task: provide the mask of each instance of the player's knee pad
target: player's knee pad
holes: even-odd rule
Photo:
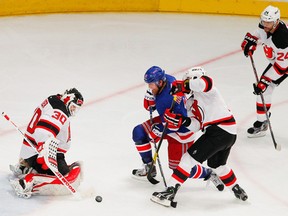
[[[149,142],[148,136],[143,127],[141,126],[143,125],[136,125],[138,126],[134,127],[132,134],[132,138],[135,143],[145,143]]]

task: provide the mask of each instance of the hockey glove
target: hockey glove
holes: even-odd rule
[[[241,45],[242,50],[244,51],[244,54],[247,58],[248,56],[249,55],[253,55],[254,51],[256,50],[258,38],[257,37],[252,35],[248,32],[245,36],[245,37]]]
[[[157,143],[160,139],[161,135],[162,137],[162,133],[161,129],[158,124],[153,124],[151,128],[151,130],[148,135],[149,135],[149,138],[153,140],[154,143]]]
[[[267,88],[270,83],[271,82],[265,79],[261,79],[257,85],[257,83],[253,83],[254,92],[252,92],[256,95],[260,95],[258,94],[263,93],[265,92]]]
[[[184,96],[184,93],[190,93],[189,80],[187,79],[183,81],[177,80],[172,83],[172,86],[170,92],[171,95]]]
[[[176,131],[180,128],[182,124],[183,118],[181,114],[176,114],[171,112],[170,109],[166,109],[164,115],[164,119],[167,124],[167,128],[172,131]]]
[[[39,153],[36,161],[37,161],[38,164],[43,165],[40,167],[44,170],[48,170],[49,168],[45,162],[45,161],[44,157],[49,153],[47,152],[46,151],[44,147],[45,143],[46,142],[39,142],[37,148],[38,153]]]
[[[164,115],[164,119],[167,124],[167,128],[172,131],[177,131],[182,125],[186,127],[190,125],[191,121],[192,120],[188,117],[183,116],[180,114],[176,114],[171,112],[170,109],[166,109]]]
[[[145,94],[144,97],[144,108],[149,111],[150,111],[150,106],[152,109],[153,112],[156,109],[155,98],[151,90],[149,89],[148,89]]]

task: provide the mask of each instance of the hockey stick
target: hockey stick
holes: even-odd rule
[[[153,177],[151,174],[153,169],[152,169],[155,163],[158,156],[159,151],[163,141],[164,137],[166,134],[168,124],[166,122],[161,136],[160,139],[158,146],[158,147],[155,152],[153,157],[152,164],[149,170],[147,175],[147,179],[153,184],[157,184],[159,181],[154,178]],[[176,102],[177,96],[173,96],[173,99],[170,109],[171,112],[174,108],[175,102]]]
[[[270,132],[274,146],[277,151],[280,151],[281,149],[281,145],[276,142],[272,128],[271,123],[269,117],[269,116],[266,105],[262,92],[260,92],[260,96],[262,101],[264,110],[268,124],[270,131]],[[249,54],[249,55],[251,62],[254,73],[256,80],[256,81],[258,84],[260,80],[259,79],[256,69],[255,64],[253,58],[251,54]]]
[[[159,167],[161,175],[162,176],[165,187],[167,187],[167,185],[166,181],[162,167],[160,160],[159,155],[157,155],[157,160]],[[150,123],[152,127],[153,121],[152,111],[153,113],[152,108],[150,105],[149,109],[150,117]],[[154,140],[153,140],[155,151],[157,150],[157,146]],[[156,184],[160,182],[155,179],[157,182]]]
[[[57,151],[57,149],[59,142],[58,140],[50,138],[45,143],[44,146],[45,149],[45,146],[48,152],[48,156],[47,153],[44,157],[44,159],[47,165],[50,169],[61,182],[71,193],[73,195],[77,198],[81,198],[80,194],[79,194],[69,182],[58,170],[58,166],[56,157],[56,153],[55,148]],[[39,154],[39,152],[33,144],[19,128],[10,118],[8,115],[3,112],[2,111],[2,116],[14,126],[17,131],[21,133],[23,137],[32,148]],[[45,144],[48,144],[49,141],[49,145],[46,145]]]

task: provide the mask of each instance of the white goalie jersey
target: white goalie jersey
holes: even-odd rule
[[[27,127],[25,135],[35,146],[33,147],[37,147],[37,144],[41,142],[45,142],[49,137],[53,136],[60,141],[58,148],[58,152],[65,153],[69,150],[70,146],[71,137],[70,128],[70,121],[68,115],[67,110],[64,104],[60,99],[60,95],[53,95],[44,100],[40,106],[35,109],[33,116]],[[38,153],[29,145],[24,138],[22,147],[20,153],[20,158],[26,159],[32,157]]]
[[[188,127],[190,130],[195,132],[199,130],[203,130],[211,125],[217,125],[224,130],[232,134],[236,134],[237,132],[236,123],[232,113],[231,113],[218,90],[213,85],[213,80],[209,77],[204,75],[200,77],[195,77],[189,80],[189,85],[191,90],[191,94],[187,98],[186,106],[188,115],[191,117],[191,123]]]

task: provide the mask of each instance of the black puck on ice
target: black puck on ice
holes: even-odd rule
[[[100,196],[96,196],[95,199],[95,201],[100,202],[102,202],[102,197]]]

